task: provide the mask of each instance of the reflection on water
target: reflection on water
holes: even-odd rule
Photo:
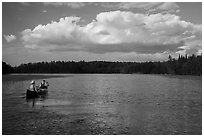
[[[41,95],[40,95],[36,98],[26,98],[26,100],[29,106],[33,107],[34,108],[36,103],[40,104],[38,102],[41,102],[40,105],[42,102],[45,102],[45,101],[48,97],[48,92],[47,94]],[[44,104],[44,103],[43,103],[43,104]]]
[[[30,106],[30,103],[32,107],[35,107],[36,99],[37,98],[33,98],[31,99],[26,99],[27,102]]]
[[[202,82],[201,77],[177,76],[141,75],[116,74],[108,75],[101,74],[87,75],[81,75],[66,75],[70,77],[59,77],[46,79],[50,82],[49,93],[49,98],[45,97],[40,99],[30,100],[27,102],[34,107],[44,107],[49,111],[72,116],[73,121],[70,124],[74,126],[82,124],[86,127],[90,127],[96,130],[98,134],[201,134],[202,116]],[[24,92],[29,84],[29,81],[3,81],[3,112],[10,110],[8,109],[4,109],[6,106],[12,108],[11,104],[16,104],[13,102],[8,103],[10,98],[14,98]],[[20,108],[21,104],[19,103],[17,107]],[[41,81],[40,78],[37,83]]]

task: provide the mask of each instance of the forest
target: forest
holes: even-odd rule
[[[190,56],[185,55],[185,56],[180,55],[177,59],[173,58],[169,55],[168,61],[159,62],[117,62],[97,61],[93,61],[89,62],[83,61],[76,62],[72,61],[60,61],[42,62],[32,63],[22,64],[18,66],[13,67],[5,62],[2,62],[2,74],[17,73],[103,73],[107,74],[114,73],[131,74],[135,73],[148,74],[165,74],[186,75],[202,75],[202,55],[195,56],[194,54]]]

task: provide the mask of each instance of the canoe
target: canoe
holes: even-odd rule
[[[29,90],[28,88],[26,92],[26,97],[27,99],[36,98],[38,97],[38,92]]]
[[[39,95],[46,95],[48,93],[48,89],[39,89],[38,92]]]
[[[47,95],[48,91],[48,89],[38,89],[37,93],[36,91],[32,91],[28,89],[27,88],[26,94],[26,98],[29,99],[37,98],[43,96]]]

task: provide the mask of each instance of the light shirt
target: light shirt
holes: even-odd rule
[[[34,91],[35,91],[35,85],[33,84],[31,84],[29,88],[29,90]]]

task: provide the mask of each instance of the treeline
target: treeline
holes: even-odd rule
[[[42,62],[34,63],[22,64],[16,67],[12,67],[11,71],[13,72],[11,73],[129,73],[127,74],[132,73],[153,74],[167,74],[188,75],[202,75],[202,56],[197,56],[193,55],[188,57],[187,55],[183,56],[179,55],[178,59],[173,59],[170,55],[168,61],[160,62],[145,62],[141,63],[135,62],[118,62],[96,61],[87,62],[83,61],[76,62],[72,61],[60,61]],[[4,61],[3,64],[5,65]]]
[[[15,72],[14,71],[13,67],[5,62],[2,62],[2,74],[7,74]]]

